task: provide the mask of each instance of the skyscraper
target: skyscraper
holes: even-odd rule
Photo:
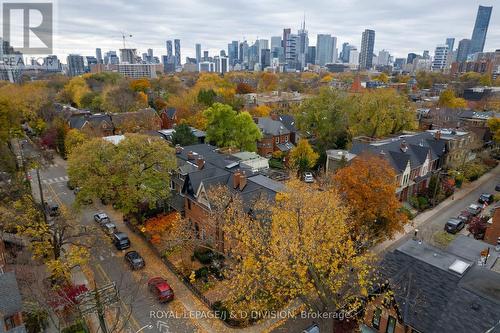
[[[105,53],[104,60],[104,64],[108,65],[109,64],[117,64],[119,63],[119,59],[116,53],[116,51],[109,51]]]
[[[265,69],[265,68],[270,66],[271,64],[271,54],[270,49],[261,49],[260,57],[261,69]]]
[[[447,61],[448,55],[448,46],[446,45],[437,45],[435,50],[433,62],[432,60],[432,70],[435,71],[440,71],[444,69],[445,69]]]
[[[316,53],[316,64],[323,66],[328,63],[332,63],[333,59],[333,39],[330,34],[317,34]]]
[[[317,53],[317,47],[313,46],[309,46],[307,51],[306,58],[306,64],[314,64],[316,63]]]
[[[120,62],[123,63],[127,63],[132,64],[136,63],[136,49],[130,49],[126,48],[124,49],[120,49]]]
[[[297,65],[297,58],[298,54],[297,50],[299,37],[295,34],[289,34],[286,41],[285,46],[285,56],[286,70],[289,71],[296,71]]]
[[[291,33],[291,29],[290,28],[286,28],[282,30],[284,31],[283,32],[282,45],[284,49],[284,53],[286,54],[286,48],[287,40],[288,40]]]
[[[412,64],[415,58],[417,58],[417,54],[415,53],[408,53],[406,63],[408,64]]]
[[[306,64],[306,57],[309,44],[308,33],[308,32],[305,28],[305,17],[301,28],[301,29],[298,30],[298,34],[297,57],[298,58],[297,65],[296,69],[298,69],[302,71]]]
[[[367,29],[363,32],[362,36],[360,57],[360,69],[370,69],[373,64],[373,55],[375,39],[375,31]]]
[[[101,48],[96,48],[96,58],[99,64],[102,64],[103,62],[102,53]]]
[[[247,68],[246,67],[248,63],[248,54],[249,46],[246,40],[242,42],[241,42],[239,46],[239,61],[243,68]]]
[[[471,42],[471,40],[469,39],[464,39],[460,40],[458,45],[456,61],[459,62],[463,62],[467,60],[467,57],[469,53]]]
[[[180,39],[174,39],[174,47],[176,62],[176,66],[181,66],[181,52]]]
[[[228,44],[228,49],[229,65],[232,66],[239,62],[238,53],[239,45],[238,41],[232,41],[232,42]]]
[[[380,65],[385,66],[389,64],[390,57],[390,53],[386,50],[384,49],[380,51],[379,50],[378,59],[377,57],[378,61],[377,64]]]
[[[454,44],[455,40],[455,38],[447,38],[446,40],[446,44],[448,48],[449,52],[453,51]]]
[[[172,57],[173,55],[173,51],[172,42],[171,40],[167,40],[166,43],[167,53],[167,57]]]
[[[483,52],[485,42],[488,28],[492,10],[492,7],[479,6],[474,27],[472,35],[470,48],[468,53],[471,54],[478,52]]]
[[[68,73],[69,76],[76,76],[84,74],[85,71],[84,60],[83,56],[74,54],[71,54],[67,56]]]
[[[201,61],[201,44],[197,43],[196,45],[195,43],[196,55],[196,59],[198,65]]]
[[[342,44],[341,59],[343,63],[348,63],[349,61],[349,55],[350,47],[349,43],[346,42]]]
[[[272,50],[277,47],[282,47],[282,41],[281,36],[272,36],[271,39],[271,50]]]

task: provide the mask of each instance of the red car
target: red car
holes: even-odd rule
[[[174,291],[166,281],[166,280],[160,277],[155,277],[148,280],[148,287],[158,301],[161,303],[172,301],[174,298]]]

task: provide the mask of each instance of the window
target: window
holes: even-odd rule
[[[382,313],[381,309],[377,308],[376,308],[373,313],[372,322],[372,327],[376,329],[379,329],[380,325],[381,313]]]
[[[278,138],[277,136],[275,140],[276,144],[279,144],[279,139],[280,141],[279,135]]]
[[[289,140],[288,136],[285,136],[285,142],[287,143]]]
[[[187,199],[188,205],[188,209],[191,210],[191,200],[189,199]]]
[[[16,322],[15,324],[14,316],[7,316],[9,317],[5,317],[4,320],[6,330],[8,331],[16,327]]]
[[[170,188],[171,190],[175,190],[175,183],[172,179],[170,182]]]
[[[394,317],[390,316],[388,318],[387,328],[386,329],[386,333],[393,333],[395,332],[396,320]]]

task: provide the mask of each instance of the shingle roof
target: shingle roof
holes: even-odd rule
[[[270,135],[275,136],[279,135],[288,134],[290,133],[290,130],[287,128],[285,126],[281,121],[270,119],[272,118],[264,117],[260,117],[259,116],[257,125],[260,128],[264,135]]]
[[[290,115],[280,115],[278,118],[287,129],[291,132],[297,132],[296,123],[294,117]]]
[[[22,301],[18,286],[14,272],[7,272],[0,275],[0,314],[4,316],[12,315],[22,310]]]
[[[494,272],[482,267],[474,266],[468,270],[461,276],[439,266],[439,257],[449,255],[451,258],[444,258],[442,262],[455,258],[452,254],[447,254],[434,248],[427,248],[434,251],[438,257],[434,263],[432,252],[429,261],[424,260],[412,255],[411,251],[407,253],[403,250],[398,249],[386,255],[381,263],[380,270],[384,278],[390,280],[390,287],[394,293],[398,309],[405,323],[421,332],[437,333],[478,332],[484,332],[495,325],[500,319],[500,298],[487,296],[484,289],[493,291],[500,292],[500,274]],[[407,242],[415,242],[411,240]]]

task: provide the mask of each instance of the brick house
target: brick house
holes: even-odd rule
[[[0,333],[27,333],[23,322],[22,309],[22,301],[18,286],[14,272],[4,272],[0,268]]]
[[[493,215],[491,221],[492,223],[488,225],[488,226],[485,233],[484,241],[492,245],[500,245],[500,206],[495,206],[493,209]]]
[[[497,325],[500,319],[500,274],[492,268],[498,254],[494,254],[484,265],[478,265],[484,243],[465,236],[459,236],[444,251],[417,240],[409,240],[395,250],[385,255],[380,265],[381,287],[374,291],[366,305],[361,332],[402,333],[435,332],[445,333],[468,332],[485,332]]]
[[[241,197],[246,207],[250,207],[252,202],[256,199],[262,197],[273,200],[276,193],[283,189],[283,185],[246,167],[244,161],[236,156],[222,153],[214,146],[207,144],[199,144],[183,147],[176,146],[177,168],[172,174],[171,183],[172,196],[170,200],[170,206],[181,213],[190,222],[197,237],[222,251],[229,252],[221,228],[210,224],[208,217],[210,210],[210,198],[208,194],[211,188],[218,185],[226,186],[232,193],[237,194]]]
[[[348,152],[355,155],[360,155],[366,153],[374,154],[387,160],[393,168],[396,174],[396,181],[398,185],[396,193],[400,201],[407,201],[410,196],[414,196],[428,188],[431,176],[442,168],[447,151],[446,141],[439,136],[426,132],[422,132],[381,140],[375,140],[363,137],[354,138],[352,149]]]
[[[176,109],[174,108],[169,107],[161,111],[160,115],[161,121],[161,129],[170,129],[174,128],[177,123],[178,122]]]
[[[257,150],[258,154],[264,157],[270,157],[274,151],[279,151],[285,153],[289,152],[294,146],[290,139],[293,137],[295,141],[295,134],[279,120],[268,117],[259,117],[254,120],[264,136],[257,143]]]

